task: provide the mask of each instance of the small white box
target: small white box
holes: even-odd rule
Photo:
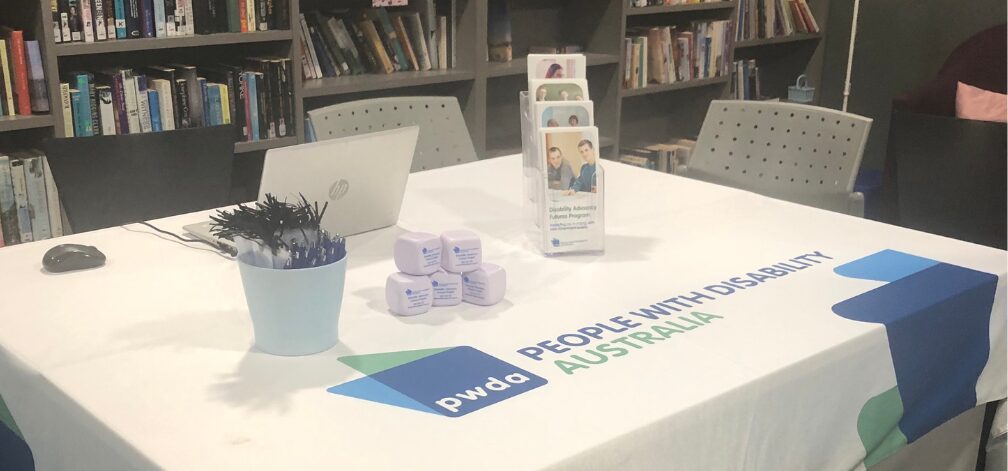
[[[442,255],[442,268],[449,272],[462,273],[478,269],[482,263],[481,241],[478,235],[470,231],[464,230],[455,230],[441,233]]]
[[[429,275],[433,289],[433,306],[452,306],[462,303],[462,275],[441,270],[439,270]]]
[[[506,289],[506,273],[504,269],[497,265],[489,263],[483,263],[480,269],[462,274],[463,288],[463,300],[469,303],[486,306],[498,303],[504,296]]]
[[[412,275],[427,275],[435,272],[440,268],[442,245],[440,238],[433,234],[418,232],[409,232],[398,237],[394,244],[393,254],[395,263],[400,272]]]
[[[401,273],[394,273],[388,277],[386,284],[386,298],[390,311],[397,315],[406,316],[418,315],[427,312],[433,304],[433,290],[431,280],[426,276],[418,276]]]

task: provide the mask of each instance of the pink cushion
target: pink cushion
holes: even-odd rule
[[[956,118],[997,122],[1008,122],[1008,95],[998,93],[971,86],[958,81],[956,97]]]

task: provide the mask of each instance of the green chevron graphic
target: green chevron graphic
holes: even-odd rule
[[[17,426],[13,418],[2,397],[0,397],[0,423],[3,423],[5,425],[17,435],[23,439],[22,433]]]
[[[866,451],[866,456],[864,462],[865,467],[869,468],[897,452],[907,444],[907,438],[899,428],[899,424],[905,409],[897,386],[868,400],[859,414],[857,425],[859,435]]]
[[[450,348],[435,348],[433,349],[426,349],[361,355],[347,356],[340,357],[339,361],[366,375],[370,375],[443,352]]]

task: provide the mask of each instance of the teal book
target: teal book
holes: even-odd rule
[[[81,99],[81,95],[79,90],[71,88],[70,91],[74,136],[77,137],[81,137],[88,136],[90,132],[90,128],[85,128],[80,114],[82,108],[85,108],[84,104]],[[89,111],[89,106],[87,108]]]
[[[209,115],[209,125],[219,125],[223,124],[222,104],[221,100],[220,87],[218,84],[207,84],[207,96]]]
[[[154,89],[147,90],[148,98],[148,106],[151,117],[152,132],[158,132],[163,130],[160,111],[159,96],[158,92]]]
[[[93,124],[92,109],[90,101],[90,91],[91,87],[89,74],[85,73],[75,73],[80,105],[75,110],[76,114],[75,121],[80,121],[80,129],[83,134],[77,134],[78,137],[94,135],[93,128]]]
[[[246,97],[249,111],[250,141],[256,141],[260,139],[258,100],[258,93],[256,83],[256,72],[245,72],[247,92]]]

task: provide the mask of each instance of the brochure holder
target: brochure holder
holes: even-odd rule
[[[519,93],[522,133],[523,177],[523,212],[528,235],[535,246],[546,255],[600,253],[604,251],[605,232],[604,207],[605,193],[604,174],[599,155],[600,148],[597,128],[590,121],[588,126],[577,126],[577,120],[545,123],[533,97],[527,90]],[[535,85],[546,83],[537,79]]]

